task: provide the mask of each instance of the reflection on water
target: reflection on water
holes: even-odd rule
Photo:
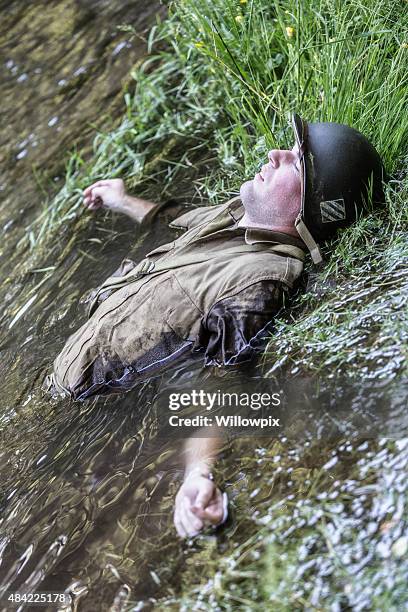
[[[39,0],[33,4],[16,0],[0,0],[0,85],[2,97],[1,148],[0,159],[0,232],[2,236],[0,267],[3,277],[10,273],[7,265],[13,256],[13,247],[33,218],[38,216],[41,202],[62,185],[68,151],[77,147],[86,159],[96,130],[105,130],[112,126],[123,111],[123,85],[131,81],[129,74],[134,64],[146,52],[145,35],[158,13],[163,15],[166,9],[159,2],[87,0]],[[117,28],[123,24],[135,26],[138,37]]]
[[[150,575],[150,570],[162,556],[164,545],[172,559],[178,552],[170,533],[172,486],[176,467],[173,446],[169,440],[158,442],[150,436],[148,410],[151,394],[147,385],[144,389],[123,399],[79,408],[73,405],[68,411],[66,404],[54,408],[53,421],[44,433],[41,450],[21,477],[13,481],[14,492],[8,494],[5,518],[6,536],[12,542],[5,548],[3,562],[6,573],[3,584],[30,590],[41,584],[42,591],[75,586],[75,590],[83,592],[90,590],[90,602],[113,601],[116,590],[124,583],[131,585],[133,595],[148,596],[155,592],[157,585]]]

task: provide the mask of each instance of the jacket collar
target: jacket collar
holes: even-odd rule
[[[305,250],[305,246],[302,240],[293,236],[292,235],[276,231],[256,228],[245,228],[245,242],[248,244],[264,243],[287,244],[295,246],[301,249]]]

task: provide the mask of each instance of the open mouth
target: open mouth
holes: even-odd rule
[[[268,163],[262,166],[258,174],[263,182],[265,182],[266,177],[268,176],[268,172],[269,166],[275,167],[274,166],[270,160]]]
[[[256,175],[257,176],[264,182],[268,176],[269,167],[275,168],[275,166],[270,160],[267,164],[263,165],[262,166],[260,170]]]

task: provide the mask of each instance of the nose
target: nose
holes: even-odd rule
[[[269,160],[276,169],[282,163],[289,160],[289,158],[292,153],[291,151],[285,150],[276,149],[274,150],[269,151],[268,156]]]

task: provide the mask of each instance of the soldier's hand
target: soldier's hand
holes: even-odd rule
[[[184,482],[176,496],[175,502],[174,523],[178,533],[182,537],[191,537],[196,535],[205,527],[211,525],[216,526],[225,520],[227,512],[226,511],[227,501],[226,494],[221,492],[212,480],[202,475],[193,472]]]
[[[124,205],[126,196],[125,186],[122,179],[109,179],[98,181],[86,188],[83,193],[84,197],[84,205],[90,210],[95,210],[103,207],[109,209],[117,211],[121,211]]]

